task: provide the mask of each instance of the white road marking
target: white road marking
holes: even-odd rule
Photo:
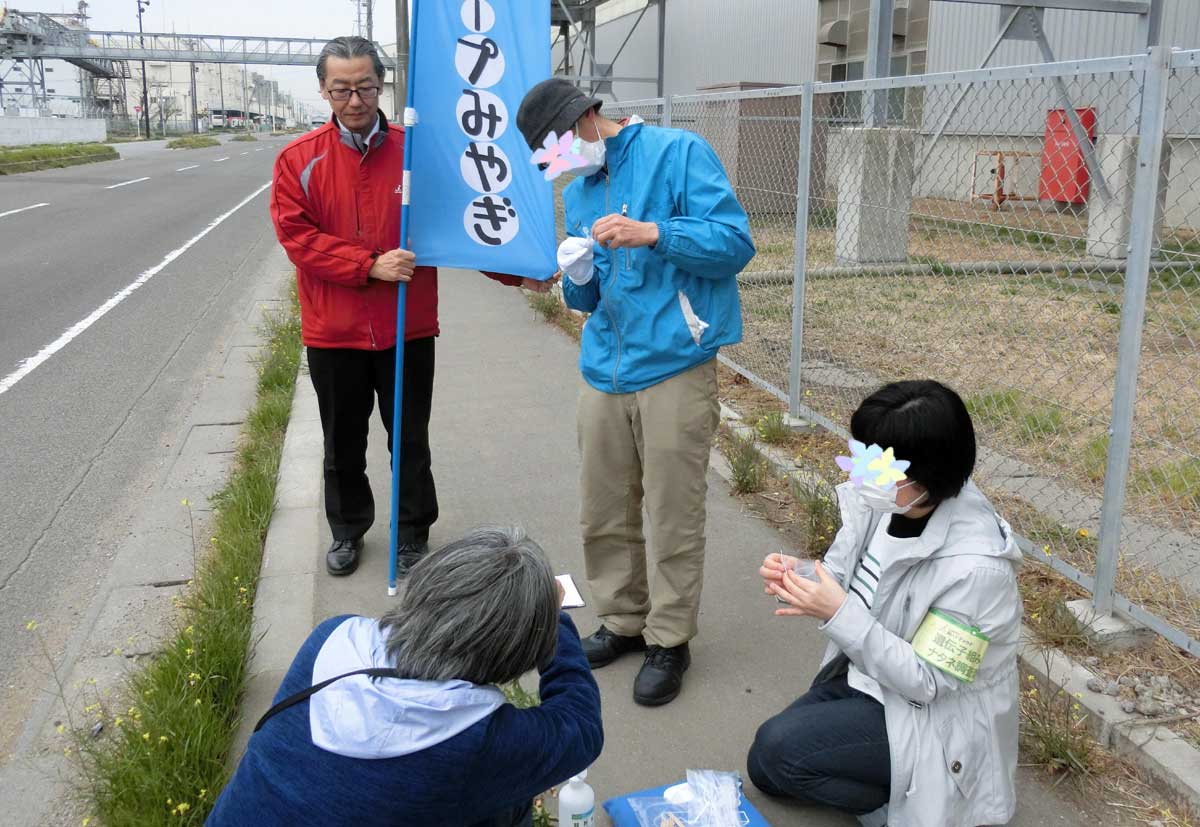
[[[269,181],[231,209],[219,216],[200,232],[181,246],[167,254],[160,263],[142,273],[137,279],[112,296],[103,304],[86,317],[65,331],[61,336],[34,355],[20,362],[15,370],[0,380],[0,395],[4,394],[51,357],[88,329],[92,325],[211,232],[235,213],[269,188],[272,183]]]
[[[41,203],[35,204],[25,207],[11,210],[0,213],[0,218],[35,209],[46,206],[50,206],[48,202]]]
[[[190,165],[176,170],[176,172],[180,172],[187,171],[193,169],[199,168],[200,165]]]
[[[258,152],[264,151],[264,148],[258,148],[253,151]]]
[[[218,163],[229,160],[231,158],[228,156],[222,158],[216,159],[212,162],[217,163]]]
[[[244,156],[250,153],[248,152],[250,151],[243,151],[245,152],[241,152],[240,155]]]
[[[143,177],[105,187],[105,189],[113,189],[145,181],[150,179],[149,175],[148,177]]]

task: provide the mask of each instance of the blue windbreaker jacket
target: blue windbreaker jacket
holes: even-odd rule
[[[742,325],[736,276],[755,254],[746,216],[713,149],[695,133],[631,123],[606,142],[607,169],[571,183],[563,193],[567,234],[584,237],[598,218],[614,213],[658,224],[659,240],[653,248],[611,250],[594,245],[594,278],[581,287],[564,278],[564,296],[568,307],[592,314],[583,328],[580,356],[581,373],[591,386],[603,392],[624,393],[642,390],[714,358],[720,347],[741,341]]]

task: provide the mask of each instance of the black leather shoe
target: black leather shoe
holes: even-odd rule
[[[581,641],[583,650],[588,660],[590,667],[594,669],[602,667],[612,662],[621,656],[631,652],[645,651],[646,645],[643,635],[629,636],[620,635],[601,625],[595,633]]]
[[[404,577],[414,565],[428,553],[428,543],[400,543],[397,548],[397,577]]]
[[[635,703],[645,706],[656,706],[668,703],[678,696],[681,689],[683,673],[690,667],[690,652],[687,642],[678,646],[669,648],[652,645],[648,646],[644,663],[635,679],[633,695]]]
[[[326,559],[326,565],[328,573],[335,576],[344,576],[353,573],[358,567],[360,554],[363,547],[363,540],[359,538],[354,540],[334,540],[327,552]]]

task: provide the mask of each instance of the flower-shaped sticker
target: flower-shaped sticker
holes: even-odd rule
[[[893,450],[890,446],[877,457],[869,462],[867,466],[869,473],[875,476],[868,478],[875,485],[888,490],[907,477],[905,472],[910,465],[909,461],[895,459]]]
[[[875,444],[868,446],[858,440],[849,440],[850,456],[839,456],[835,458],[838,467],[847,472],[851,483],[856,486],[861,486],[866,483],[889,489],[907,477],[904,473],[910,465],[910,461],[896,460],[892,448],[884,449]]]
[[[537,165],[545,165],[544,174],[545,180],[552,181],[564,172],[585,166],[588,162],[579,152],[581,141],[573,136],[573,132],[569,130],[560,137],[553,130],[546,136],[542,148],[535,151],[532,156],[531,163]]]

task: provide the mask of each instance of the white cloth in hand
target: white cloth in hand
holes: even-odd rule
[[[590,237],[584,238],[571,236],[566,238],[559,247],[557,253],[557,263],[560,270],[577,286],[582,286],[590,282],[593,276],[593,242]]]

